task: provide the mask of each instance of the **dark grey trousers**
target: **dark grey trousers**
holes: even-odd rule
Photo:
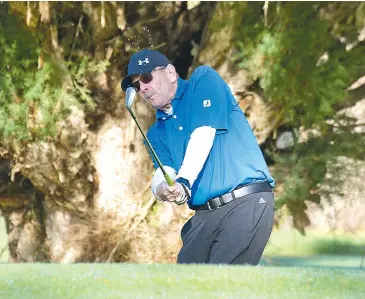
[[[183,246],[178,254],[177,263],[203,263],[226,264],[249,264],[256,265],[258,264],[271,233],[273,224],[274,212],[274,196],[272,192],[263,192],[248,195],[237,199],[213,211],[205,210],[196,211],[195,215],[184,225],[181,231],[181,237],[183,242]]]

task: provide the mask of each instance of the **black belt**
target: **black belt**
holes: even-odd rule
[[[190,208],[194,210],[208,210],[212,211],[234,200],[245,196],[250,194],[264,192],[271,192],[272,188],[269,183],[265,181],[243,186],[230,192],[209,200],[203,205],[197,206],[191,206]]]

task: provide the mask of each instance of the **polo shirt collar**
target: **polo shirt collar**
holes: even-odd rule
[[[174,99],[181,98],[188,84],[188,81],[184,80],[180,78],[178,78],[178,85],[177,90],[175,94]]]
[[[172,104],[173,109],[174,111],[177,107],[177,101],[174,101],[181,98],[188,85],[188,81],[178,78],[178,85],[177,90],[174,97],[171,102]],[[164,111],[157,109],[156,112],[156,118],[159,119],[164,119],[164,120],[169,118],[173,115],[169,115],[164,112]]]

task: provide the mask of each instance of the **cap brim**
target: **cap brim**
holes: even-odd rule
[[[127,88],[131,86],[132,86],[132,82],[131,77],[133,75],[129,75],[125,76],[122,80],[121,85],[122,90],[125,91],[126,91]]]

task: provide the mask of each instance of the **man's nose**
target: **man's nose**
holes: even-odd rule
[[[146,91],[150,89],[150,88],[149,84],[144,83],[141,81],[139,82],[140,86],[140,90],[142,91]]]

